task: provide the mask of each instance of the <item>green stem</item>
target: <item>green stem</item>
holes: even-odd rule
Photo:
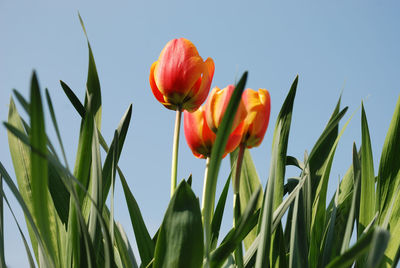
[[[233,210],[234,218],[233,224],[234,228],[237,228],[237,224],[241,215],[240,200],[239,193],[234,193],[233,202],[233,206],[234,212]],[[242,242],[239,242],[239,243],[238,247],[234,250],[235,261],[237,268],[242,268],[244,267],[243,252],[242,246]]]
[[[204,179],[203,191],[202,200],[202,209],[203,222],[205,234],[205,244],[206,260],[204,264],[204,268],[208,268],[209,266],[209,259],[208,252],[210,247],[209,243],[210,241],[211,227],[209,223],[208,225],[204,218],[205,215],[209,215],[205,210],[207,197],[206,196],[206,189],[208,174],[209,169],[210,157],[206,157],[206,163]]]
[[[246,147],[244,143],[241,143],[239,146],[239,150],[237,160],[235,175],[233,186],[234,194],[235,194],[239,193],[240,181],[242,164],[243,160],[244,152]]]
[[[172,197],[175,191],[176,186],[177,182],[177,167],[178,157],[179,137],[180,129],[181,117],[182,113],[181,109],[177,109],[176,112],[176,116],[174,132],[173,145],[172,157],[171,178],[171,197]]]

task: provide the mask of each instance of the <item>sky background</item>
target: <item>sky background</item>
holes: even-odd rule
[[[324,128],[341,93],[343,106],[349,106],[349,110],[340,126],[355,112],[355,115],[340,141],[331,172],[330,197],[336,187],[338,177],[343,176],[351,163],[352,143],[360,144],[360,103],[364,100],[371,136],[375,168],[377,172],[382,145],[400,92],[398,80],[400,76],[400,5],[398,1],[197,1],[45,1],[14,1],[0,0],[0,121],[7,121],[8,105],[13,88],[18,89],[24,96],[29,97],[29,85],[32,71],[36,69],[42,89],[48,88],[52,97],[70,165],[73,165],[77,147],[80,118],[62,91],[59,80],[65,81],[83,101],[87,72],[88,51],[86,41],[78,19],[78,10],[84,20],[93,51],[102,89],[103,113],[102,132],[107,142],[111,141],[114,130],[129,104],[133,102],[133,113],[130,127],[119,163],[138,202],[152,236],[161,222],[170,196],[170,164],[175,113],[164,108],[152,95],[148,80],[150,67],[168,41],[174,38],[185,37],[193,42],[203,58],[212,57],[215,63],[215,72],[212,86],[224,87],[237,81],[245,70],[249,71],[247,86],[254,89],[265,88],[270,92],[272,105],[269,129],[261,146],[251,150],[262,184],[266,184],[269,167],[273,128],[280,108],[294,78],[300,75],[287,153],[302,159],[305,149],[309,152]],[[179,154],[178,180],[193,174],[193,187],[196,195],[201,197],[205,162],[194,157],[187,146],[182,131]],[[11,267],[24,267],[28,265],[21,238],[7,208],[5,214],[6,262]],[[136,244],[119,181],[116,190],[116,218],[125,228],[131,243]],[[14,177],[5,127],[0,126],[0,161]],[[27,235],[25,222],[19,206],[7,188],[6,193],[17,216]],[[232,196],[230,192],[226,215],[223,223],[225,232],[232,225]],[[217,193],[220,191],[229,171],[227,158],[222,165]],[[47,113],[47,131],[55,143],[55,135]]]

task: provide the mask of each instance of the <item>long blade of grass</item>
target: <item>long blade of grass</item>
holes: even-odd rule
[[[382,149],[382,153],[379,167],[377,185],[378,206],[380,213],[380,223],[383,222],[390,205],[395,190],[400,182],[400,180],[396,180],[396,176],[400,170],[400,162],[396,160],[399,158],[400,146],[400,98],[399,96],[396,106],[388,132]]]
[[[249,150],[245,148],[243,159],[240,178],[239,193],[240,202],[241,214],[243,214],[249,200],[252,195],[256,190],[262,186],[253,161]],[[257,230],[252,230],[249,234],[244,240],[245,249],[248,249],[254,240],[257,235]],[[238,149],[230,154],[231,166],[234,178],[235,176],[236,169],[233,168],[233,166],[236,161],[238,153]],[[257,208],[261,208],[262,204],[262,199],[261,195],[258,201]]]
[[[81,117],[84,118],[86,113],[86,109],[85,108],[78,98],[71,89],[66,83],[60,80],[61,87],[73,106]]]
[[[82,19],[79,13],[78,14],[81,25],[86,37],[89,51],[89,62],[88,71],[87,82],[86,86],[90,96],[92,96],[91,105],[92,112],[95,120],[96,126],[100,131],[101,127],[101,113],[102,109],[101,96],[101,92],[100,83],[95,62],[91,46],[89,42],[88,36]],[[85,106],[87,110],[88,100],[89,99],[85,98]]]
[[[213,250],[216,248],[220,231],[220,230],[223,214],[225,207],[227,197],[231,178],[231,173],[228,177],[218,201],[212,221],[211,226],[211,244],[210,249]]]
[[[371,231],[360,237],[354,245],[345,252],[342,254],[333,259],[326,267],[327,268],[342,268],[349,267],[353,264],[355,260],[366,252],[367,252],[371,245],[374,235],[375,232],[371,230]]]
[[[207,177],[205,183],[202,209],[203,219],[203,223],[205,230],[205,246],[206,264],[208,261],[210,251],[211,229],[211,225],[214,209],[215,195],[218,175],[220,166],[228,138],[231,132],[234,117],[238,106],[240,102],[242,93],[247,79],[247,72],[245,72],[236,86],[226,110],[217,134],[211,155]]]
[[[14,213],[6,196],[2,188],[1,190],[1,194],[5,201],[13,217],[18,229],[24,244],[25,250],[27,254],[29,264],[31,268],[32,268],[36,267],[34,261],[32,254],[27,241],[23,232]],[[2,267],[6,268],[5,259],[4,260],[3,258],[4,263]],[[3,176],[1,175],[0,175],[1,178]],[[3,257],[4,258],[4,254]]]
[[[256,258],[256,268],[260,268],[269,267],[270,263],[269,253],[271,244],[273,244],[272,237],[272,230],[273,211],[279,206],[283,199],[284,183],[286,160],[286,155],[293,107],[298,81],[298,77],[296,77],[287,96],[279,114],[275,127],[273,138],[270,171],[269,177],[264,200],[263,209],[261,213],[261,223],[260,240],[257,257]]]
[[[138,249],[143,266],[147,266],[153,258],[154,254],[155,246],[149,234],[143,219],[138,205],[122,173],[119,169],[119,175],[122,185],[131,220],[132,226],[134,231]]]
[[[368,259],[366,267],[379,267],[380,264],[383,257],[390,238],[390,234],[387,230],[383,229],[377,228],[374,233],[374,235],[372,241],[370,250],[368,254]]]
[[[3,207],[4,209],[3,202],[3,196],[1,196],[0,199],[0,266],[1,268],[5,268],[6,267],[4,249],[4,218]],[[0,190],[2,193],[3,189],[3,178],[1,173],[0,175]]]
[[[53,125],[56,132],[57,137],[62,153],[66,167],[69,169],[69,167],[65,152],[61,137],[61,136],[56,118],[56,117],[53,106],[49,91],[48,91],[47,87],[45,91],[48,106],[50,113]]]
[[[12,193],[24,212],[27,223],[30,229],[34,236],[35,240],[37,243],[37,247],[43,252],[47,252],[45,245],[38,229],[36,226],[35,222],[31,213],[21,194],[19,192],[13,181],[0,161],[0,174],[2,174],[4,180],[7,184]],[[51,255],[45,255],[44,258],[45,265],[48,267],[55,267],[53,259]],[[4,196],[4,193],[1,194]]]
[[[354,115],[354,113],[347,121],[342,128],[333,145],[328,156],[326,164],[324,165],[324,169],[316,191],[315,197],[312,208],[311,236],[310,237],[309,264],[314,268],[318,263],[320,252],[320,241],[322,241],[324,228],[321,228],[321,226],[325,226],[326,208],[326,199],[328,182],[331,168],[333,160],[336,150],[338,143],[340,139],[348,125]],[[310,156],[311,159],[311,153]]]
[[[326,266],[330,261],[331,259],[333,242],[335,227],[336,219],[336,215],[338,204],[340,184],[340,182],[337,188],[335,196],[335,200],[332,212],[330,216],[329,224],[327,229],[327,233],[323,243],[324,247],[323,253],[322,256],[322,267]]]
[[[341,250],[341,254],[342,254],[348,249],[353,229],[356,216],[356,210],[360,205],[359,193],[361,174],[361,165],[358,157],[357,150],[355,144],[353,144],[353,161],[354,183],[354,187],[352,201],[349,214],[348,217],[344,236]]]
[[[367,119],[363,105],[362,104],[361,127],[362,137],[361,156],[361,181],[360,204],[358,232],[359,237],[367,225],[373,218],[376,211],[375,206],[376,201],[375,198],[375,180],[373,160],[372,152],[371,143]]]
[[[38,228],[43,239],[48,247],[49,252],[46,253],[49,254],[55,259],[58,257],[52,239],[56,234],[54,234],[50,224],[53,220],[49,206],[48,177],[48,168],[47,159],[32,151],[30,155],[31,163],[31,188],[32,194],[33,212]],[[31,125],[30,142],[33,147],[37,148],[40,154],[45,155],[47,154],[47,140],[45,130],[43,107],[41,97],[38,81],[35,73],[32,73],[30,111]]]
[[[258,188],[261,190],[256,191],[251,198],[247,206],[243,215],[238,221],[236,225],[227,235],[223,240],[220,246],[210,254],[210,267],[219,267],[223,264],[233,251],[237,248],[239,244],[244,238],[254,227],[256,225],[259,213],[255,213],[257,202],[262,188]]]

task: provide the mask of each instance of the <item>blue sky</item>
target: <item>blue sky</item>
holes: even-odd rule
[[[170,167],[174,114],[156,101],[151,92],[148,81],[150,67],[164,46],[170,39],[184,37],[192,40],[203,58],[212,57],[216,67],[212,86],[224,87],[236,81],[246,69],[250,72],[247,86],[254,89],[265,88],[270,91],[272,104],[270,126],[261,146],[251,151],[263,185],[268,175],[273,127],[281,105],[295,76],[299,74],[299,82],[288,149],[288,154],[301,158],[305,150],[310,150],[322,131],[341,93],[343,106],[350,106],[345,120],[356,113],[339,144],[331,174],[330,195],[336,186],[337,178],[345,173],[351,162],[352,143],[360,144],[360,103],[364,101],[370,129],[376,170],[378,166],[382,145],[400,92],[398,81],[400,70],[400,19],[398,15],[400,4],[396,1],[182,1],[56,1],[0,1],[0,120],[6,121],[11,89],[16,88],[27,97],[32,69],[36,69],[42,88],[48,88],[52,96],[70,164],[73,164],[78,141],[79,117],[62,92],[58,80],[64,80],[83,100],[87,70],[88,51],[84,35],[79,23],[77,12],[83,17],[95,57],[103,93],[103,113],[102,132],[108,142],[129,104],[133,102],[133,117],[120,163],[150,229],[153,234],[161,221],[169,199]],[[201,197],[205,161],[194,158],[181,135],[178,178],[183,178],[193,173],[193,186],[197,195]],[[6,243],[6,259],[11,268],[27,266],[25,255],[21,257],[22,243],[10,213],[5,211]],[[121,188],[117,184],[116,195],[117,218],[125,227],[131,243],[135,244]],[[13,175],[13,169],[9,154],[5,127],[0,127],[0,160]],[[219,181],[224,181],[228,173],[228,161],[224,160]],[[12,206],[24,228],[23,216],[17,204],[14,200]],[[231,214],[227,213],[224,223],[226,230],[231,226]],[[47,126],[51,137],[56,138],[48,117]]]

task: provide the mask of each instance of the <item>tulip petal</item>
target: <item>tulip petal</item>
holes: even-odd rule
[[[154,71],[158,63],[158,61],[157,61],[153,63],[150,70],[150,74],[149,79],[152,92],[156,99],[167,108],[170,109],[175,110],[176,108],[176,106],[169,103],[165,100],[163,95],[159,90],[155,82],[154,77]]]
[[[155,70],[155,81],[161,93],[166,96],[169,102],[182,103],[196,82],[201,76],[203,65],[203,61],[193,44],[187,40],[182,38],[170,41],[162,51],[158,60],[159,64]]]
[[[184,105],[184,108],[189,111],[193,111],[197,109],[206,100],[209,92],[214,73],[215,68],[214,61],[210,58],[206,58],[208,59],[204,62],[203,69],[203,75],[201,79],[199,80],[201,83],[198,88],[193,90],[194,94]]]
[[[260,88],[258,92],[251,89],[246,89],[243,94],[242,98],[247,110],[247,116],[245,120],[244,133],[242,141],[249,148],[255,147],[260,145],[264,137],[269,123],[270,111],[270,96],[268,91]]]

